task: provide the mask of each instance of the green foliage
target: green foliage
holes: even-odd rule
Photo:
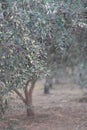
[[[1,25],[1,35],[0,42],[1,40],[0,51],[0,79],[5,83],[8,88],[12,89],[15,87],[23,87],[23,85],[27,79],[32,79],[33,77],[37,77],[41,74],[40,73],[44,72],[45,68],[45,61],[43,60],[46,56],[43,46],[38,39],[41,32],[38,25],[40,24],[39,20],[38,19],[38,13],[35,13],[31,10],[29,10],[29,13],[26,9],[25,11],[25,3],[23,3],[20,1],[16,1],[14,2],[9,4],[9,2],[5,2],[6,5],[8,5],[8,7],[1,10],[2,11],[2,15],[1,20],[2,20]],[[3,2],[0,4],[3,5]]]
[[[81,51],[81,45],[83,44],[79,44],[77,38],[74,34],[79,22],[84,21],[83,18],[80,18],[81,10],[83,9],[83,5],[80,0],[78,0],[74,2],[71,0],[64,0],[60,1],[56,0],[47,0],[49,1],[43,0],[13,0],[15,1],[9,0],[3,0],[5,1],[0,1],[1,10],[0,17],[1,22],[0,27],[1,28],[0,35],[1,35],[0,40],[0,79],[4,82],[8,89],[8,91],[14,89],[14,87],[24,87],[27,79],[31,79],[40,77],[42,74],[48,72],[49,70],[53,70],[58,68],[60,66],[72,66],[76,65],[81,62],[81,57],[83,53],[83,51]]]

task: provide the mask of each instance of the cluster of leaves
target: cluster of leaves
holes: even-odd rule
[[[56,69],[60,66],[71,66],[76,65],[81,62],[82,55],[81,52],[82,48],[81,47],[82,44],[79,44],[76,37],[74,33],[79,23],[85,21],[81,17],[81,12],[83,9],[83,2],[82,4],[80,0],[74,0],[76,1],[70,0],[18,0],[1,0],[0,3],[0,23],[1,21],[0,28],[1,28],[0,35],[1,35],[0,40],[0,79],[5,83],[8,88],[12,89],[15,87],[23,87],[27,79],[31,79],[39,77],[40,75],[48,69],[52,70]]]
[[[48,4],[48,9],[49,9],[47,13],[49,23],[47,24],[46,29],[46,42],[45,40],[47,47],[47,57],[48,69],[49,67],[51,71],[58,70],[58,68],[68,66],[72,67],[76,65],[80,64],[84,61],[82,61],[83,54],[86,58],[86,55],[83,53],[85,52],[83,44],[84,42],[84,46],[86,43],[86,39],[85,38],[81,39],[81,34],[84,32],[83,36],[85,34],[86,37],[86,34],[87,29],[85,29],[84,23],[86,25],[85,20],[82,16],[84,15],[82,13],[84,9],[83,1],[82,3],[80,0],[75,1],[69,0],[62,1],[64,0],[60,1],[50,1]],[[82,42],[79,42],[79,37],[82,41]],[[85,33],[84,30],[84,29],[86,30]],[[50,63],[50,67],[49,65]]]
[[[1,33],[0,44],[0,79],[8,86],[12,89],[15,87],[23,87],[23,86],[27,79],[37,78],[40,74],[44,72],[45,68],[45,65],[46,53],[43,46],[44,46],[39,39],[42,37],[40,25],[39,12],[36,12],[36,9],[34,9],[34,5],[35,6],[33,1],[29,2],[31,3],[31,5],[25,1],[7,1],[5,0],[0,3],[1,9],[0,19],[1,23],[1,30],[0,35]]]

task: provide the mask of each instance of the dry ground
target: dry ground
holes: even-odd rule
[[[23,105],[19,98],[14,94],[12,96],[9,108],[9,111],[7,111],[5,116],[2,118],[6,119],[2,121],[1,119],[0,123],[0,130],[7,130],[7,126],[8,128],[8,130],[87,130],[87,103],[85,99],[83,101],[81,100],[83,96],[83,91],[79,89],[79,87],[73,84],[60,84],[54,87],[51,91],[49,95],[47,95],[43,94],[43,86],[41,82],[39,82],[35,85],[37,86],[34,91],[33,98],[34,108],[35,112],[35,116],[33,117],[26,117],[26,113]],[[13,103],[13,107],[12,105]]]

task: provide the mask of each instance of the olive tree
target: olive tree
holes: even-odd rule
[[[25,104],[27,109],[27,115],[33,115],[32,104],[32,94],[35,84],[36,81],[41,74],[44,73],[46,64],[45,62],[46,56],[43,43],[42,44],[40,40],[37,40],[44,35],[41,34],[41,30],[39,27],[41,22],[39,16],[40,14],[34,9],[34,5],[35,3],[31,1],[30,4],[26,5],[26,2],[20,1],[7,1],[5,0],[0,3],[1,9],[0,19],[1,21],[1,29],[0,48],[0,79],[5,85],[7,89],[5,92],[6,93],[13,90],[14,91],[18,94],[21,99]],[[19,88],[23,88],[25,97],[20,93]]]
[[[57,0],[36,0],[20,0],[16,1],[10,0],[1,0],[0,3],[0,19],[1,23],[0,26],[1,30],[0,32],[1,36],[0,41],[0,79],[5,85],[7,89],[6,89],[5,93],[9,92],[10,91],[15,91],[27,107],[27,115],[33,115],[34,113],[32,109],[32,95],[35,84],[38,78],[44,74],[50,74],[50,72],[58,71],[59,66],[60,67],[64,67],[68,66],[72,67],[77,65],[81,63],[81,57],[83,53],[81,49],[82,43],[80,45],[75,34],[76,28],[80,25],[81,21],[80,15],[83,8],[83,4],[78,0],[76,2],[76,3],[71,0],[61,0],[63,1]],[[24,92],[24,96],[20,93],[19,88],[23,88]],[[81,22],[84,23],[84,21]]]

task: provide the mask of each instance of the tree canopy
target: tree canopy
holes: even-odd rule
[[[51,70],[58,69],[58,67],[65,66],[75,66],[84,63],[86,63],[86,52],[87,44],[86,40],[87,28],[87,20],[83,15],[85,11],[87,6],[85,7],[84,1],[76,0],[75,1],[71,0],[17,0],[1,0],[0,3],[0,23],[1,21],[0,28],[1,28],[0,35],[1,35],[0,40],[0,80],[4,82],[8,89],[8,91],[14,89],[15,86],[17,88],[25,86],[26,81],[29,79],[31,80],[31,79],[40,77],[43,73],[45,74],[49,72]]]

